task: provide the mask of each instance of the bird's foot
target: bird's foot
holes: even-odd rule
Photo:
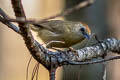
[[[74,52],[75,56],[78,56],[78,54],[76,50],[74,48],[70,47],[68,48],[70,52],[71,51]]]
[[[94,34],[95,40],[99,43],[103,42],[102,41],[102,40],[99,39],[97,35],[98,34]]]

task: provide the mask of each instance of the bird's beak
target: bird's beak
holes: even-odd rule
[[[90,35],[86,33],[83,33],[84,37],[88,39],[90,39]]]

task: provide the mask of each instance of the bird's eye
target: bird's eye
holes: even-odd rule
[[[84,32],[85,30],[85,28],[80,28],[80,31]]]

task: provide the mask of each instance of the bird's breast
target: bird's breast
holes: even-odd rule
[[[74,34],[66,34],[66,36],[64,38],[65,43],[66,47],[69,47],[81,42],[85,39],[83,36],[81,36]]]

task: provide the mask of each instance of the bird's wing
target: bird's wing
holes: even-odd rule
[[[47,29],[52,32],[58,34],[60,34],[64,32],[64,26],[62,26],[66,23],[64,21],[60,20],[50,20],[52,21],[47,21],[36,25],[37,24],[33,24],[35,25],[39,27],[41,27],[41,29]]]

